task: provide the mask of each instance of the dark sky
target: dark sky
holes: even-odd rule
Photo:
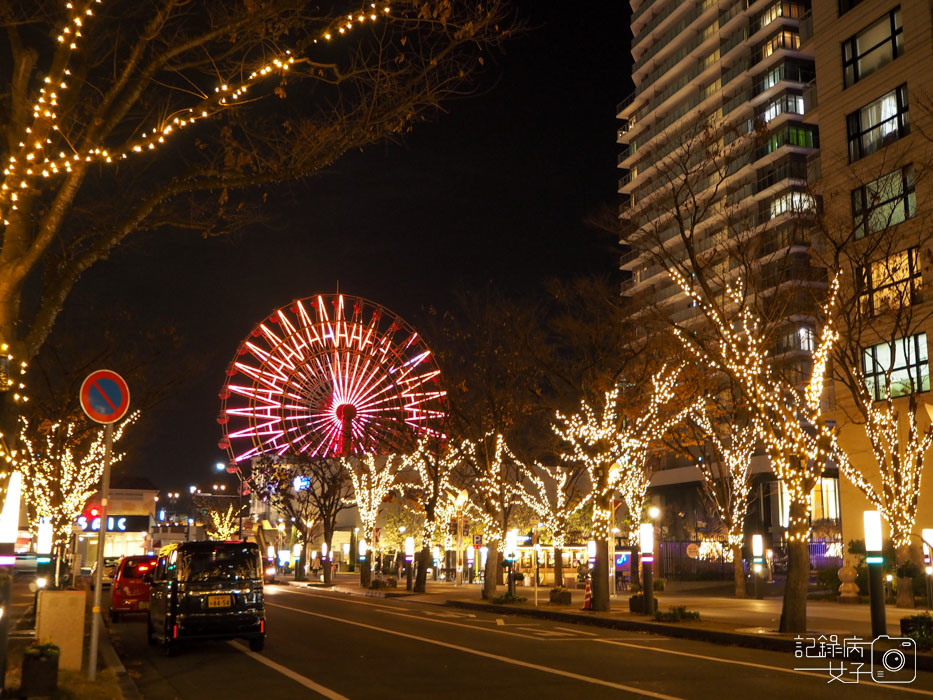
[[[171,397],[148,411],[134,429],[143,435],[125,461],[125,470],[150,477],[163,490],[184,490],[188,484],[211,482],[214,462],[227,458],[216,446],[221,433],[216,421],[224,370],[241,340],[271,311],[297,298],[339,290],[372,299],[414,322],[425,305],[445,308],[455,287],[481,287],[491,280],[514,291],[536,291],[547,278],[613,273],[618,261],[610,242],[590,230],[582,220],[601,205],[616,206],[615,104],[630,92],[628,6],[624,2],[556,3],[535,1],[522,3],[524,17],[535,29],[506,45],[506,53],[494,61],[481,96],[447,105],[447,113],[417,127],[401,145],[380,145],[344,158],[325,173],[298,189],[300,205],[281,197],[272,202],[279,214],[274,225],[228,239],[202,239],[190,233],[141,237],[88,272],[67,303],[60,322],[66,328],[104,305],[129,312],[131,321],[113,333],[133,335],[135,325],[173,325],[185,339],[180,353],[200,357],[206,369],[189,376]],[[82,329],[91,342],[95,334],[91,327]]]

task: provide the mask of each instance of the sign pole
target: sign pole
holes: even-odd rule
[[[88,676],[88,680],[94,681],[96,677],[99,637],[102,619],[101,610],[102,577],[103,573],[105,540],[107,527],[107,512],[113,427],[113,423],[107,423],[105,429],[104,471],[102,476],[101,493],[100,522],[98,534],[97,563],[94,580],[95,584],[92,611],[92,627],[91,631]]]

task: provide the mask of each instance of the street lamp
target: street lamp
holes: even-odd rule
[[[515,585],[513,573],[513,564],[516,556],[518,531],[514,529],[507,532],[506,537],[506,547],[505,556],[508,566],[508,591],[510,595],[515,596]]]
[[[883,549],[881,514],[878,510],[866,510],[863,514],[866,556],[866,562],[868,566],[869,580],[870,608],[872,634],[875,638],[887,634],[883,581],[882,583]]]
[[[216,462],[215,467],[216,471],[220,472],[225,470],[226,466],[223,462]]]
[[[654,523],[642,523],[640,526],[640,547],[643,577],[643,592],[645,607],[645,612],[652,617],[654,613],[653,580],[652,564],[654,560]]]
[[[931,547],[933,547],[933,528],[925,528],[921,531],[923,555],[923,562],[925,566],[925,572],[927,576],[927,597],[928,609],[933,605],[933,586],[931,586],[931,574],[933,574],[933,559],[931,559]]]
[[[656,520],[660,517],[661,511],[658,506],[651,506],[648,512],[649,516],[652,520]]]
[[[412,572],[412,567],[414,556],[414,539],[411,535],[405,538],[404,544],[406,568],[406,590],[411,591],[413,587]],[[404,530],[404,527],[399,529]]]
[[[462,585],[462,554],[463,546],[462,541],[463,519],[463,507],[467,500],[469,495],[466,489],[461,489],[457,495],[455,501],[455,505],[457,509],[458,523],[458,530],[457,534],[458,538],[456,563],[457,561],[457,570],[456,585]]]
[[[763,554],[763,538],[761,534],[754,534],[752,537],[752,543],[753,565],[754,579],[755,595],[756,599],[761,599],[762,595],[760,591],[760,582],[762,570]]]

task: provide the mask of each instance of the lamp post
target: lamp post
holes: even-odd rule
[[[933,608],[933,585],[931,585],[931,574],[933,574],[933,559],[931,559],[931,547],[933,547],[933,528],[923,528],[921,534],[922,539],[923,559],[927,581],[927,609]]]
[[[654,558],[654,524],[650,522],[648,523],[642,523],[640,527],[640,546],[642,567],[643,583],[643,594],[645,606],[645,611],[649,616],[653,616],[654,612],[653,579],[652,565]]]
[[[882,552],[883,546],[880,511],[874,510],[867,510],[863,514],[866,555],[868,570],[872,635],[876,638],[887,634],[886,617],[882,576],[883,556]]]
[[[511,596],[515,596],[515,583],[513,573],[513,567],[517,546],[517,530],[512,529],[506,535],[506,549],[505,556],[508,567],[508,591]]]
[[[760,589],[760,582],[762,570],[763,558],[763,538],[761,534],[753,534],[752,539],[753,569],[755,595],[756,599],[761,599],[762,595]]]
[[[406,590],[410,592],[413,588],[412,566],[414,557],[414,538],[411,536],[407,536],[404,543],[405,549],[406,577]]]
[[[463,507],[469,496],[467,490],[462,488],[456,497],[455,502],[457,510],[458,523],[457,536],[458,540],[457,549],[457,569],[456,586],[462,585],[462,566],[463,546],[462,541],[463,519]]]

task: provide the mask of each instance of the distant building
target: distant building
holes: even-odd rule
[[[107,535],[105,539],[104,557],[111,557],[144,554],[152,548],[150,530],[156,518],[158,488],[146,477],[125,476],[119,475],[111,478],[107,511]],[[75,525],[78,534],[77,553],[80,562],[87,564],[96,561],[98,536],[100,525],[100,494],[90,497]]]

